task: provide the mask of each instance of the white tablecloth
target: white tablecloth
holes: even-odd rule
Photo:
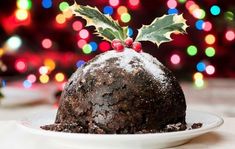
[[[60,149],[60,147],[55,144],[53,144],[46,139],[33,137],[29,134],[20,129],[16,124],[16,121],[0,121],[0,149]],[[188,143],[184,145],[178,147],[174,147],[174,148],[179,149],[205,149],[203,148],[210,149],[220,149],[233,148],[235,145],[235,118],[224,118],[225,122],[221,127],[214,131],[201,136],[196,138],[192,140]]]

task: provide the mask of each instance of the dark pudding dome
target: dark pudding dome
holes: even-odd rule
[[[114,50],[106,52],[97,56],[78,69],[71,77],[63,90],[59,106],[56,117],[55,124],[40,127],[47,130],[78,133],[116,134],[149,133],[167,131],[166,129],[169,124],[177,124],[185,127],[186,104],[183,92],[179,84],[173,74],[154,57],[144,52],[139,53],[126,47],[123,52],[118,52]]]

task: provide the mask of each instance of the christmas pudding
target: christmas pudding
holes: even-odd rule
[[[148,26],[144,26],[140,29],[137,37],[133,43],[133,39],[127,37],[125,28],[120,27],[118,23],[114,21],[108,16],[103,15],[95,8],[75,4],[72,7],[75,14],[80,16],[87,20],[88,25],[93,25],[101,36],[112,42],[112,46],[114,50],[108,51],[97,56],[78,69],[71,77],[67,83],[62,93],[59,107],[54,124],[44,126],[40,127],[47,130],[77,133],[117,134],[124,134],[147,133],[182,130],[186,129],[185,117],[186,105],[184,94],[179,84],[173,74],[155,58],[149,54],[143,52],[140,41],[151,41],[159,45],[160,43],[170,41],[170,34],[177,31],[181,32],[185,31],[186,27],[185,21],[181,15],[170,15],[157,18],[153,23]]]

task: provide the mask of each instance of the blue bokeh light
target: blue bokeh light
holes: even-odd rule
[[[205,71],[206,67],[206,64],[203,62],[199,62],[196,67],[197,69],[197,71],[201,72]]]
[[[52,4],[52,0],[42,0],[42,4],[43,8],[47,8],[45,9],[51,8],[53,3]]]
[[[26,80],[23,82],[23,85],[25,88],[29,88],[33,85],[32,84],[30,81]]]
[[[203,26],[204,22],[203,20],[198,20],[198,22],[197,20],[195,24],[196,28],[196,29],[201,30],[203,30]]]
[[[76,65],[78,68],[82,67],[85,63],[85,61],[84,60],[81,60],[77,61]]]
[[[171,9],[168,9],[168,14],[178,14],[178,10],[175,8]]]
[[[97,43],[95,42],[91,42],[88,44],[90,44],[92,48],[92,52],[96,51],[98,47]]]
[[[6,81],[4,80],[1,81],[2,87],[6,87]]]
[[[128,27],[128,29],[127,33],[129,37],[132,37],[133,35],[133,29],[130,27]]]
[[[112,15],[113,13],[113,8],[110,6],[105,6],[103,9],[104,14]]]

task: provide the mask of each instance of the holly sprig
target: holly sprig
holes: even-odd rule
[[[70,7],[70,8],[76,16],[80,16],[81,17],[87,21],[87,25],[85,26],[94,26],[96,30],[96,34],[102,37],[106,40],[111,42],[115,40],[119,40],[121,44],[126,42],[124,41],[128,38],[127,29],[129,27],[121,27],[118,21],[113,20],[109,15],[106,15],[102,13],[95,7],[86,6],[78,5],[76,2],[75,4]],[[143,25],[139,30],[138,28],[138,33],[136,38],[134,41],[138,42],[141,41],[149,41],[159,45],[165,42],[169,42],[173,39],[170,37],[172,33],[182,33],[180,34],[186,33],[186,28],[188,27],[186,23],[186,21],[183,17],[183,15],[173,14],[175,15],[165,15],[161,17],[157,18],[149,25]]]

